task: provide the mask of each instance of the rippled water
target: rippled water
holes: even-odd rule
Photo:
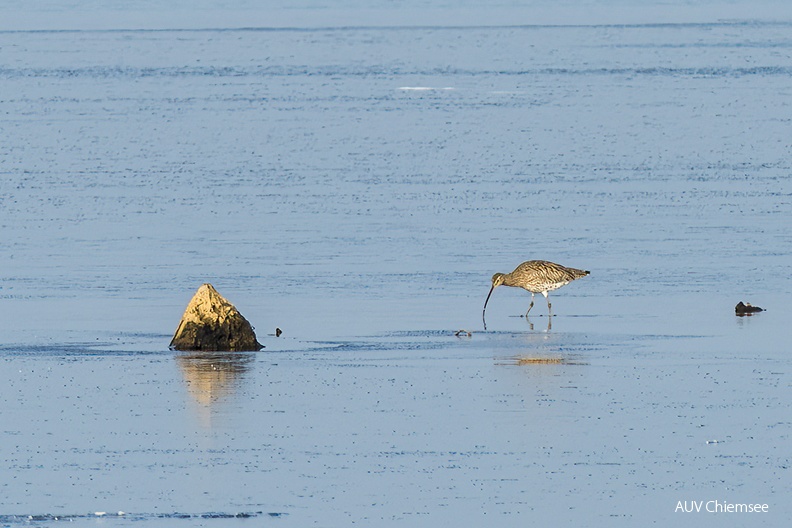
[[[1,445],[0,523],[137,525],[216,526],[221,524],[478,526],[667,524],[781,526],[790,517],[788,328],[783,319],[792,291],[789,262],[792,39],[787,21],[697,20],[679,23],[608,25],[357,25],[235,29],[16,31],[0,31],[0,291]],[[265,348],[261,353],[203,355],[168,352],[167,344],[193,291],[210,281],[252,321]],[[480,314],[491,276],[535,257],[591,270],[593,274],[551,294],[555,318],[548,320],[541,297],[526,322],[527,293],[499,287],[489,302],[485,333]],[[673,512],[684,499],[769,503],[770,513],[751,518]],[[735,318],[732,307],[741,299],[768,309],[753,317]]]

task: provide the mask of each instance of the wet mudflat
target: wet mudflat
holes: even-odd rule
[[[528,523],[561,526],[785,526],[790,516],[790,374],[788,358],[792,192],[789,169],[791,44],[787,22],[684,21],[668,25],[334,27],[267,30],[0,32],[1,256],[0,429],[0,524],[150,526],[284,525],[293,526],[524,526]],[[167,351],[167,345],[190,296],[202,282],[211,282],[252,322],[265,349],[258,353],[206,354]],[[590,270],[593,274],[550,294],[556,318],[548,319],[543,299],[522,319],[531,295],[504,286],[492,293],[484,332],[480,312],[493,275],[536,257]],[[768,514],[674,513],[679,500],[769,504]],[[768,309],[751,317],[734,317],[738,300]]]
[[[779,525],[787,518],[789,414],[787,352],[779,346],[756,346],[755,334],[782,321],[780,316],[737,322],[729,313],[699,320],[724,329],[720,335],[622,334],[597,329],[575,330],[584,318],[557,316],[549,333],[537,317],[532,331],[517,317],[506,329],[459,338],[449,331],[396,332],[374,337],[300,344],[270,337],[268,352],[226,354],[125,350],[130,343],[154,345],[167,336],[134,337],[117,347],[4,349],[4,456],[10,476],[3,488],[9,512],[76,514],[125,511],[125,516],[104,520],[118,525],[172,522],[176,525],[211,525],[207,515],[247,515],[286,525],[344,526],[354,522],[378,525],[515,525],[527,519],[555,525],[628,525],[648,519],[671,523],[678,500],[758,501],[771,506],[761,521]],[[585,327],[632,324],[639,318],[590,318]],[[696,518],[702,526],[717,526],[723,519]],[[71,521],[94,526],[91,515]]]

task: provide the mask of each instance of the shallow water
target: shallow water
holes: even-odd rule
[[[0,31],[0,201],[1,397],[2,525],[74,523],[85,526],[267,524],[306,526],[614,525],[783,526],[789,518],[790,332],[783,317],[792,293],[789,254],[792,41],[789,22],[681,18],[670,24],[582,25],[362,24],[253,29],[105,30],[54,31]],[[255,326],[265,350],[254,354],[184,354],[166,350],[189,296],[204,282],[212,282]],[[527,293],[503,287],[492,293],[484,332],[481,311],[491,277],[533,257],[591,270],[592,275],[552,293],[553,320],[540,297],[526,322]],[[677,501],[767,502],[767,514],[674,514]],[[768,308],[754,317],[735,318],[732,307],[741,299]]]

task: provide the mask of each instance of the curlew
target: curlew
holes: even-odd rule
[[[541,292],[547,300],[548,316],[552,315],[548,292],[558,289],[572,281],[590,274],[589,271],[566,267],[552,262],[540,260],[532,260],[521,263],[515,270],[507,274],[497,273],[492,276],[492,286],[486,300],[482,314],[483,319],[487,304],[492,293],[496,287],[503,285],[522,288],[532,293],[531,302],[525,315],[527,316],[534,304],[534,295]]]

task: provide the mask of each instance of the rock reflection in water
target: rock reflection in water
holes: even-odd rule
[[[201,409],[202,420],[207,426],[211,425],[210,412],[213,405],[226,397],[234,394],[255,357],[252,353],[236,352],[190,352],[177,355],[176,360],[182,372],[189,393]]]

